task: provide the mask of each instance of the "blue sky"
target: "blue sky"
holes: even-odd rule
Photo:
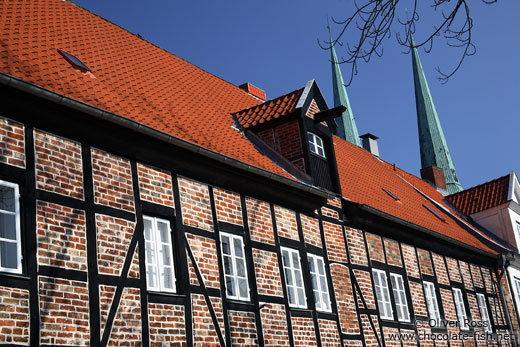
[[[309,79],[315,78],[329,105],[333,106],[329,52],[318,47],[317,40],[328,38],[326,15],[341,19],[353,12],[352,0],[310,1],[250,1],[228,0],[224,1],[196,0],[187,1],[85,0],[74,0],[74,2],[215,75],[237,85],[249,82],[266,91],[269,99],[304,86]],[[420,55],[434,100],[461,184],[467,188],[506,174],[513,170],[520,174],[520,161],[517,149],[520,141],[520,58],[520,26],[516,25],[520,11],[520,1],[501,1],[493,5],[486,5],[477,0],[469,2],[474,23],[473,40],[477,47],[477,54],[466,59],[461,69],[444,85],[437,81],[436,66],[447,71],[458,61],[459,51],[447,47],[443,41],[437,40],[430,55],[421,50]],[[347,90],[360,135],[369,132],[380,137],[379,143],[381,158],[419,176],[420,162],[411,59],[397,43],[394,36],[385,42],[384,55],[360,66],[359,73]],[[437,14],[430,11],[422,14],[415,36],[417,42],[429,32]],[[350,72],[350,66],[342,65],[345,79]],[[332,33],[338,33],[339,27],[332,27]]]

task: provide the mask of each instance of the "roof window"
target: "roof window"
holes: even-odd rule
[[[91,71],[84,63],[75,56],[67,52],[60,49],[58,49],[58,51],[69,63],[75,67],[85,71]]]
[[[442,221],[445,222],[445,218],[444,218],[438,213],[430,207],[426,205],[423,205],[424,207],[438,218]]]
[[[383,188],[381,189],[384,191],[390,196],[394,199],[397,200],[401,200],[398,197],[388,190]]]

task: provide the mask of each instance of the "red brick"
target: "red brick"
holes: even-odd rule
[[[158,169],[141,163],[137,163],[140,197],[141,200],[150,202],[174,208],[174,199],[172,185],[172,178],[170,173],[164,170]]]
[[[215,188],[214,191],[214,196],[218,221],[243,226],[242,210],[241,206],[240,195],[229,191]]]
[[[0,117],[0,162],[10,165],[25,168],[25,130],[24,125],[6,118]]]
[[[247,198],[246,201],[248,218],[248,222],[251,240],[270,244],[274,245],[275,244],[273,227],[272,222],[270,207],[268,203],[250,198]]]
[[[253,258],[257,283],[258,293],[262,295],[269,295],[282,297],[283,293],[280,274],[278,264],[277,254],[272,252],[257,249],[253,249]]]
[[[36,169],[36,187],[40,189],[80,199],[84,199],[83,184],[83,172],[81,150],[81,144],[34,129],[35,171]]]
[[[178,178],[181,203],[182,207],[183,223],[190,226],[210,231],[214,230],[211,208],[208,185],[203,184],[186,178],[180,177]]]
[[[86,219],[84,210],[74,209],[56,204],[41,201],[37,201],[36,211],[37,217],[36,227],[38,247],[38,264],[42,265],[53,266],[83,271],[86,271],[87,267],[86,236]]]

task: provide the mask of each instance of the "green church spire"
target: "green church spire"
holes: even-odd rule
[[[464,190],[458,180],[456,172],[447,144],[432,98],[413,38],[411,38],[412,50],[412,57],[416,105],[418,124],[421,161],[422,169],[434,166],[441,168],[444,172],[446,187],[448,194],[452,194]]]
[[[357,146],[361,146],[359,135],[354,119],[340,68],[334,47],[332,44],[332,40],[329,33],[331,48],[332,75],[333,81],[334,107],[343,105],[347,108],[340,117],[336,118],[338,125],[336,131],[336,135],[348,141]]]

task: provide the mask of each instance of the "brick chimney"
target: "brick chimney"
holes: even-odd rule
[[[420,170],[421,178],[428,181],[434,185],[435,187],[440,188],[445,190],[446,188],[446,183],[444,173],[442,169],[438,167],[434,166],[429,166],[431,167],[424,168]]]
[[[360,136],[362,140],[362,147],[366,150],[370,152],[372,154],[378,157],[379,157],[379,152],[378,145],[377,141],[378,137],[372,134],[368,133],[365,134]]]
[[[266,99],[266,95],[265,91],[264,91],[249,83],[245,83],[239,86],[239,88],[240,88],[247,92],[251,95],[261,100],[261,101],[265,101]]]

